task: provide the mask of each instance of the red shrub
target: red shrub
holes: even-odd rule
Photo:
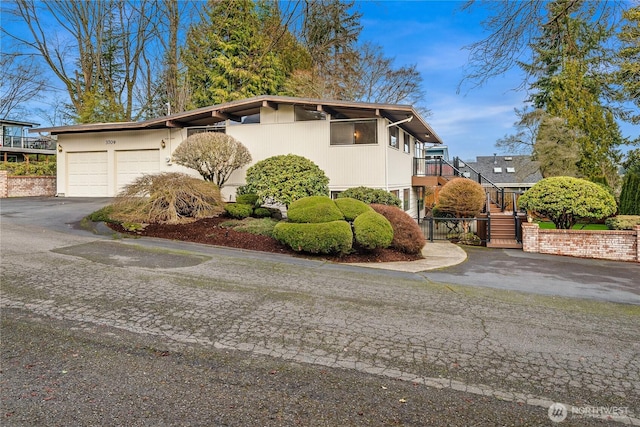
[[[379,204],[371,204],[370,206],[377,212],[384,216],[391,223],[394,233],[393,239],[390,247],[394,248],[400,251],[411,254],[419,254],[426,243],[424,235],[417,222],[401,209],[394,206],[383,205]]]

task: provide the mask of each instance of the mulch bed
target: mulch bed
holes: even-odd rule
[[[140,236],[155,237],[173,240],[186,241],[219,246],[223,246],[274,253],[289,254],[295,256],[346,263],[379,262],[410,261],[422,259],[422,255],[413,255],[390,249],[382,249],[371,251],[360,250],[354,253],[340,256],[334,255],[318,255],[304,254],[294,251],[270,237],[256,235],[244,232],[239,232],[232,229],[220,227],[221,222],[230,221],[227,217],[222,216],[211,218],[207,218],[186,224],[150,224],[141,232],[130,232],[115,224],[109,226],[120,233]]]

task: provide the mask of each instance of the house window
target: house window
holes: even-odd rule
[[[406,133],[404,135],[404,153],[410,153],[410,135]]]
[[[226,129],[224,125],[217,125],[213,126],[194,128],[188,128],[187,131],[187,137],[198,133],[215,132],[222,133],[226,133]]]
[[[507,167],[506,170],[507,173],[515,173],[515,168],[513,167]]]
[[[424,157],[423,146],[421,142],[416,141],[414,144],[414,150],[416,159],[417,158],[422,158]]]
[[[322,111],[318,111],[314,109],[308,109],[301,106],[294,106],[295,121],[303,121],[322,120],[326,120],[327,114]]]
[[[332,200],[336,200],[337,199],[339,194],[343,192],[341,191],[331,191],[330,193],[330,197]]]
[[[500,167],[494,167],[493,170],[494,173],[502,173],[502,168]]]
[[[403,208],[406,212],[407,211],[410,209],[410,188],[409,190],[408,188],[403,190]]]
[[[399,131],[398,127],[394,126],[390,128],[389,129],[389,146],[393,147],[394,148],[399,148],[399,140],[398,142],[399,135]]]
[[[330,145],[336,145],[370,144],[377,144],[377,120],[358,120],[356,121],[332,121],[330,128]]]

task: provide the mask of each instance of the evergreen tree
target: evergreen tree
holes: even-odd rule
[[[252,0],[232,0],[220,1],[210,0],[206,13],[206,19],[189,30],[186,48],[183,53],[183,59],[187,69],[193,107],[200,107],[258,95],[277,94],[283,85],[286,75],[285,68],[265,33],[265,18],[259,14],[257,5]]]
[[[633,172],[628,172],[625,176],[620,196],[619,213],[623,215],[640,215],[640,175]]]
[[[636,6],[624,11],[623,16],[626,22],[618,36],[623,45],[618,54],[617,61],[617,71],[614,75],[616,81],[620,86],[619,99],[622,101],[631,101],[636,107],[640,108],[640,6]],[[637,109],[635,112],[630,112],[625,115],[632,123],[640,123],[640,113]]]
[[[579,153],[577,164],[579,175],[602,182],[603,178],[609,185],[615,186],[618,180],[616,164],[621,159],[617,148],[626,142],[622,135],[611,111],[603,105],[603,98],[608,89],[604,74],[600,68],[603,63],[601,46],[610,34],[604,26],[587,21],[579,15],[573,16],[565,11],[573,6],[563,0],[548,3],[549,19],[548,24],[544,26],[542,34],[531,46],[534,52],[533,64],[520,64],[526,72],[537,79],[531,86],[533,92],[531,100],[536,108],[545,110],[549,116],[561,118],[569,129],[573,130]],[[576,2],[573,7],[578,8],[580,2]]]

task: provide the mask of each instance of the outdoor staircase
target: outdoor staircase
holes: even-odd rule
[[[490,239],[487,243],[486,246],[490,248],[522,248],[522,243],[517,242],[516,233],[516,218],[511,210],[502,212],[499,206],[492,204],[490,206]]]

